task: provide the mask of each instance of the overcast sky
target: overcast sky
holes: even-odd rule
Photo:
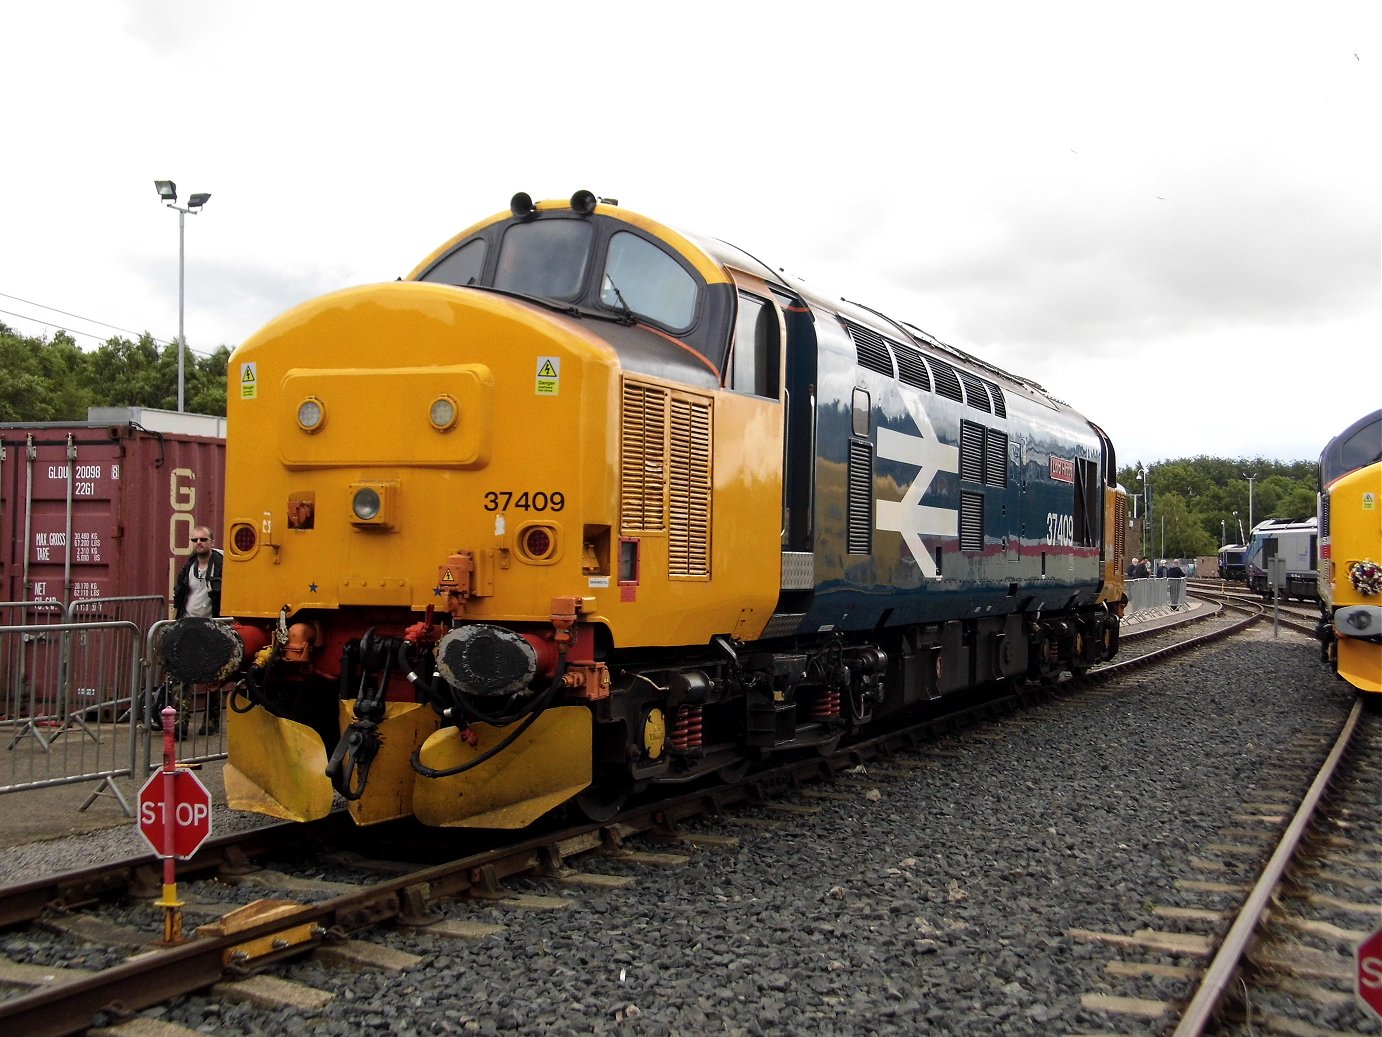
[[[66,327],[91,349],[120,329],[175,339],[178,317],[178,216],[159,205],[154,179],[213,196],[201,215],[186,218],[185,336],[193,351],[238,344],[278,312],[327,290],[402,276],[440,242],[524,192],[559,199],[582,187],[682,229],[724,239],[832,295],[862,301],[1046,387],[1110,432],[1123,464],[1199,455],[1313,460],[1327,440],[1382,400],[1382,3],[1358,2],[900,3],[544,3],[90,0],[5,4],[0,11],[0,321],[31,335]]]

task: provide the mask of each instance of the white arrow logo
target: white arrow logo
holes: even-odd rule
[[[899,532],[923,574],[930,577],[939,577],[934,560],[920,540],[922,535],[955,537],[958,531],[958,514],[952,509],[920,506],[920,501],[939,472],[958,473],[958,447],[943,445],[936,437],[928,415],[918,408],[912,415],[922,435],[915,436],[880,427],[878,431],[877,446],[879,458],[916,465],[920,470],[900,501],[876,500],[876,529]]]

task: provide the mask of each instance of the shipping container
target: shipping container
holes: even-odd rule
[[[87,600],[159,595],[171,600],[172,577],[191,551],[190,533],[194,525],[208,525],[220,547],[224,492],[224,418],[133,408],[92,408],[87,421],[0,425],[0,601],[59,602],[68,606]]]

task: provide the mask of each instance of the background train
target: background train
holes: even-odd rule
[[[1280,597],[1314,601],[1318,596],[1318,580],[1319,537],[1316,515],[1307,518],[1273,519],[1264,521],[1253,528],[1250,542],[1243,554],[1244,573],[1249,589],[1268,598],[1278,593]],[[1281,570],[1274,584],[1273,562],[1278,562]]]
[[[1323,655],[1340,676],[1362,692],[1382,695],[1382,409],[1356,421],[1327,444],[1320,458],[1320,492],[1318,522],[1321,562],[1318,588],[1322,612],[1320,631]]]
[[[1042,389],[871,309],[805,289],[736,247],[687,235],[582,191],[569,201],[534,202],[526,195],[444,244],[401,281],[346,290],[303,304],[272,322],[234,352],[229,370],[224,611],[238,620],[227,637],[203,620],[179,624],[164,642],[167,667],[183,680],[232,680],[227,787],[232,806],[293,819],[324,815],[339,792],[360,824],[410,815],[435,826],[522,827],[564,803],[599,818],[648,785],[731,775],[775,753],[824,746],[911,708],[988,683],[1081,671],[1118,649],[1127,496],[1116,483],[1114,446],[1099,428]]]
[[[1246,566],[1244,562],[1244,557],[1249,545],[1232,544],[1223,546],[1218,553],[1218,576],[1222,579],[1232,581],[1246,580]]]

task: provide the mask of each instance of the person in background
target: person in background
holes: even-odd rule
[[[1175,579],[1180,579],[1185,578],[1185,573],[1181,565],[1181,561],[1177,559],[1172,561],[1171,565],[1167,569],[1166,575],[1170,578]]]
[[[180,619],[187,617],[219,618],[224,555],[222,551],[213,547],[213,538],[209,527],[198,525],[191,530],[192,553],[175,578],[173,601],[175,618]],[[206,690],[206,707],[203,722],[197,734],[213,734],[219,732],[221,711],[221,697],[219,688]]]
[[[1150,574],[1146,559],[1139,559],[1135,562],[1132,575],[1134,579],[1144,579],[1149,578]]]

